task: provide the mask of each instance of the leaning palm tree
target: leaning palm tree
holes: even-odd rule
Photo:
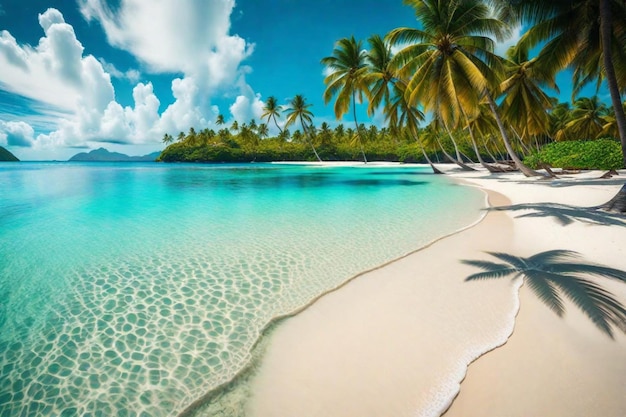
[[[304,135],[305,139],[311,147],[318,161],[322,163],[322,161],[317,152],[310,136],[309,128],[308,127],[312,122],[313,113],[309,109],[312,105],[307,103],[303,95],[296,95],[290,102],[288,107],[286,108],[287,116],[285,127],[286,128],[295,123],[299,122],[305,134]]]
[[[537,296],[554,312],[560,317],[564,316],[565,308],[562,296],[569,298],[604,333],[613,338],[613,326],[626,333],[626,308],[607,291],[593,281],[588,280],[586,276],[594,276],[613,279],[626,283],[626,272],[599,265],[580,262],[580,258],[576,252],[561,250],[553,250],[534,255],[528,258],[520,257],[502,253],[488,253],[505,263],[473,260],[464,260],[463,263],[480,268],[483,272],[472,274],[465,281],[473,281],[482,279],[503,278],[512,275],[514,279],[520,276],[524,277],[524,281]]]
[[[349,38],[343,38],[336,42],[332,55],[322,59],[321,63],[331,72],[323,81],[327,86],[323,96],[326,104],[336,95],[334,109],[335,115],[338,120],[348,112],[352,104],[354,120],[356,128],[356,140],[359,145],[364,162],[368,163],[361,138],[356,109],[357,99],[362,102],[363,94],[368,90],[363,78],[367,70],[365,61],[366,53],[362,48],[362,41],[357,41],[353,36]]]
[[[400,77],[409,77],[407,91],[409,104],[414,105],[421,103],[426,111],[437,115],[448,132],[454,130],[465,115],[472,117],[477,110],[482,99],[486,98],[495,117],[506,148],[518,168],[527,176],[541,175],[523,164],[509,141],[508,134],[499,116],[493,95],[504,72],[502,60],[494,53],[495,45],[493,38],[500,39],[507,34],[507,27],[490,6],[478,0],[404,0],[415,9],[423,29],[398,28],[391,31],[387,37],[393,44],[406,45],[395,55]]]
[[[279,117],[282,110],[282,106],[278,105],[277,99],[273,96],[269,96],[267,100],[263,109],[263,112],[261,116],[261,119],[267,118],[269,124],[272,119],[280,132],[283,132],[277,122],[277,118]]]
[[[416,107],[408,105],[406,99],[405,88],[406,84],[400,80],[393,85],[393,96],[388,100],[387,104],[384,108],[385,116],[387,122],[392,130],[397,134],[406,128],[411,138],[416,141],[425,159],[432,169],[434,174],[444,174],[433,163],[426,152],[418,134],[419,128],[419,123],[424,120],[424,114]]]

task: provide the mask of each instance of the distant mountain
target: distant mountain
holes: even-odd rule
[[[69,159],[69,161],[90,162],[154,162],[161,153],[162,152],[154,152],[150,154],[142,156],[130,156],[116,152],[111,152],[103,148],[98,148],[100,149],[93,150],[88,153],[83,152],[75,155]]]
[[[0,146],[0,161],[4,162],[5,161],[11,161],[11,162],[15,161],[19,161],[19,159],[6,149]]]

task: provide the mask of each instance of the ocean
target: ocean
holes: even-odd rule
[[[251,351],[265,327],[277,318],[296,310],[362,272],[409,253],[435,239],[476,222],[486,204],[483,192],[457,184],[445,177],[430,175],[428,168],[401,166],[330,167],[271,164],[214,165],[138,163],[24,163],[0,164],[0,416],[174,416],[209,391],[230,380],[250,361]]]

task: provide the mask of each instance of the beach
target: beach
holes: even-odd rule
[[[400,259],[359,276],[337,290],[326,295],[305,310],[277,327],[251,383],[246,416],[438,416],[445,412],[445,416],[626,416],[626,336],[616,329],[612,340],[567,300],[563,317],[556,316],[520,279],[510,277],[468,282],[464,279],[480,270],[460,260],[498,261],[486,252],[497,252],[526,257],[554,249],[577,251],[581,261],[626,270],[626,235],[624,218],[609,215],[589,216],[590,210],[573,210],[571,206],[592,207],[610,200],[626,180],[626,170],[609,180],[598,179],[602,172],[567,174],[553,180],[527,179],[518,173],[489,175],[483,171],[467,173],[448,168],[450,175],[467,186],[479,187],[487,193],[491,208],[533,203],[524,210],[489,210],[480,222],[435,242]],[[609,279],[588,277],[614,295],[622,304],[626,304],[626,285]]]

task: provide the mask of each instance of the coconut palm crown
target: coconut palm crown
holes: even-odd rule
[[[444,124],[451,128],[456,128],[462,113],[472,116],[487,88],[495,89],[504,68],[501,60],[494,52],[495,45],[494,38],[499,39],[506,34],[506,25],[493,14],[491,9],[483,2],[463,0],[405,0],[405,4],[412,6],[421,23],[422,29],[404,27],[392,30],[388,35],[388,39],[392,44],[404,46],[394,57],[394,64],[399,70],[399,77],[408,79],[407,92],[409,105],[423,104],[425,112],[437,113]]]
[[[278,124],[277,119],[280,115],[280,114],[283,109],[278,103],[276,98],[274,96],[270,96],[265,103],[261,117],[261,119],[267,118],[268,124],[272,119],[277,127],[281,133],[283,131]]]
[[[349,111],[351,104],[353,109],[353,114],[356,130],[356,139],[360,146],[364,162],[367,162],[362,143],[356,110],[356,101],[363,101],[363,96],[367,91],[367,86],[363,76],[367,73],[366,58],[366,52],[362,47],[362,43],[352,36],[348,38],[342,38],[336,42],[332,55],[324,58],[320,61],[331,73],[323,80],[327,87],[323,95],[326,105],[336,96],[334,108],[335,115],[338,120]]]

